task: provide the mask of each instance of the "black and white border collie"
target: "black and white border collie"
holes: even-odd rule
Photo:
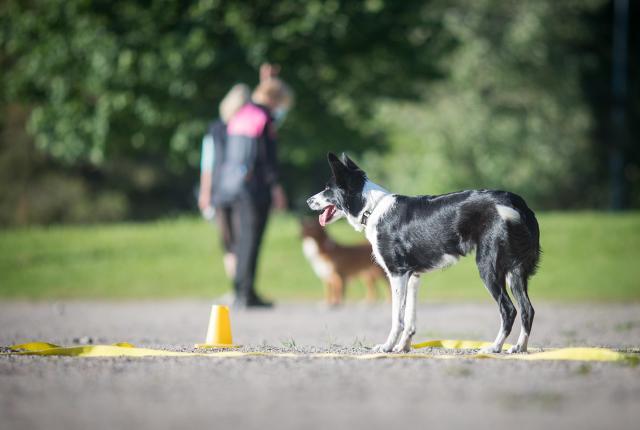
[[[501,351],[505,340],[510,333],[517,312],[505,288],[507,282],[520,308],[522,328],[516,345],[509,349],[509,353],[526,352],[535,312],[528,297],[528,279],[535,273],[540,256],[539,229],[535,215],[520,196],[506,191],[470,190],[443,195],[410,197],[391,193],[368,180],[367,175],[346,154],[341,159],[329,152],[328,159],[333,175],[324,190],[309,198],[306,203],[313,210],[322,211],[318,221],[324,226],[344,217],[358,231],[363,231],[372,245],[374,257],[385,271],[389,279],[392,293],[392,309],[391,330],[385,343],[375,346],[374,350],[380,352],[408,352],[416,329],[416,298],[420,274],[452,265],[461,257],[475,250],[478,269],[484,284],[498,305],[501,318],[501,326],[495,341],[482,351],[496,353]]]

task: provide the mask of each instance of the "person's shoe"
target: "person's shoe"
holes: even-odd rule
[[[273,302],[267,301],[263,299],[256,295],[252,296],[247,302],[247,307],[256,308],[262,308],[266,309],[269,308],[273,308],[274,305]]]
[[[273,302],[267,301],[252,292],[249,297],[236,295],[231,305],[232,308],[236,310],[248,309],[250,308],[257,309],[261,308],[264,309],[268,309],[274,307]]]

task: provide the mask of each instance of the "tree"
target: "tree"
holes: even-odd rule
[[[370,153],[369,163],[375,166],[373,172],[391,187],[409,193],[439,193],[465,188],[505,188],[521,193],[534,207],[551,208],[586,207],[607,207],[605,140],[596,133],[607,119],[609,78],[609,52],[611,41],[605,30],[610,28],[609,3],[603,0],[555,2],[551,1],[531,1],[511,2],[482,0],[471,2],[449,2],[443,13],[445,30],[456,38],[457,48],[446,57],[447,78],[430,84],[422,92],[424,99],[416,103],[387,102],[378,114],[391,132],[392,148],[389,153]]]
[[[239,81],[255,84],[258,65],[266,60],[283,65],[283,76],[295,90],[298,100],[282,134],[282,157],[286,175],[299,190],[315,180],[307,174],[314,163],[323,160],[327,149],[360,151],[381,144],[365,123],[377,96],[411,97],[416,83],[437,76],[437,62],[448,43],[438,20],[426,20],[419,12],[422,2],[347,1],[261,2],[156,0],[140,2],[95,0],[7,1],[1,6],[2,105],[19,103],[31,109],[27,126],[38,147],[55,159],[72,166],[89,164],[108,174],[125,160],[154,166],[156,177],[170,176],[183,192],[194,181],[199,157],[199,143],[208,123],[216,114],[217,103],[232,84]]]
[[[193,207],[192,188],[196,182],[201,138],[223,95],[236,82],[256,83],[258,66],[265,61],[282,64],[282,76],[295,89],[297,103],[280,134],[284,183],[294,197],[302,197],[326,179],[325,153],[329,150],[364,154],[371,174],[395,190],[408,193],[443,192],[466,187],[499,187],[520,192],[538,207],[552,208],[604,206],[606,185],[606,123],[608,119],[611,28],[610,0],[556,1],[442,0],[368,1],[311,0],[307,1],[153,0],[134,2],[122,0],[7,0],[0,3],[0,125],[6,130],[11,112],[25,112],[26,128],[38,148],[41,167],[21,176],[24,185],[49,168],[84,180],[80,199],[116,201],[119,210],[106,210],[109,219],[131,207],[130,217],[156,216]],[[639,118],[637,56],[631,58],[629,108],[629,142],[637,141]],[[625,169],[632,191],[632,205],[639,205],[640,159],[636,145],[625,149],[629,161]],[[0,160],[25,160],[8,153],[24,136],[0,146]],[[25,195],[11,192],[13,202],[1,207],[13,207]],[[631,52],[637,52],[638,38],[631,40]],[[16,123],[9,124],[13,131],[0,136],[15,136]],[[637,16],[637,4],[632,2],[630,16]]]

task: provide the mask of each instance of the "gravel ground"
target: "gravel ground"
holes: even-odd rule
[[[371,360],[253,357],[222,359],[202,357],[95,358],[0,356],[0,429],[86,429],[149,428],[174,429],[179,427],[312,429],[333,427],[375,429],[401,425],[414,427],[491,428],[516,425],[519,430],[547,426],[554,428],[635,428],[640,418],[640,367],[613,363],[537,362],[459,359],[445,360]],[[38,339],[59,344],[130,342],[138,346],[191,350],[194,343],[204,341],[210,304],[196,301],[144,302],[116,302],[0,303],[0,346]],[[388,305],[367,306],[355,303],[333,311],[311,304],[284,304],[271,311],[233,312],[234,340],[246,350],[367,352],[366,346],[382,341],[388,332]],[[605,346],[629,351],[640,347],[640,305],[565,305],[537,303],[532,347]],[[492,340],[498,327],[497,309],[491,304],[430,304],[419,307],[417,342],[434,338]],[[515,325],[512,342],[520,329]]]

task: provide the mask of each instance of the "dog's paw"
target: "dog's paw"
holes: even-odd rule
[[[375,345],[372,349],[373,352],[378,353],[386,353],[391,351],[392,350],[392,346],[391,345],[383,344],[377,344],[379,345]]]
[[[410,344],[399,344],[395,346],[394,346],[392,350],[392,352],[399,353],[405,353],[410,351]]]
[[[527,351],[526,347],[517,344],[512,346],[507,350],[508,355],[509,354],[522,353],[526,353]]]
[[[477,352],[481,354],[492,353],[499,353],[501,352],[501,348],[498,345],[492,344],[482,348]]]

